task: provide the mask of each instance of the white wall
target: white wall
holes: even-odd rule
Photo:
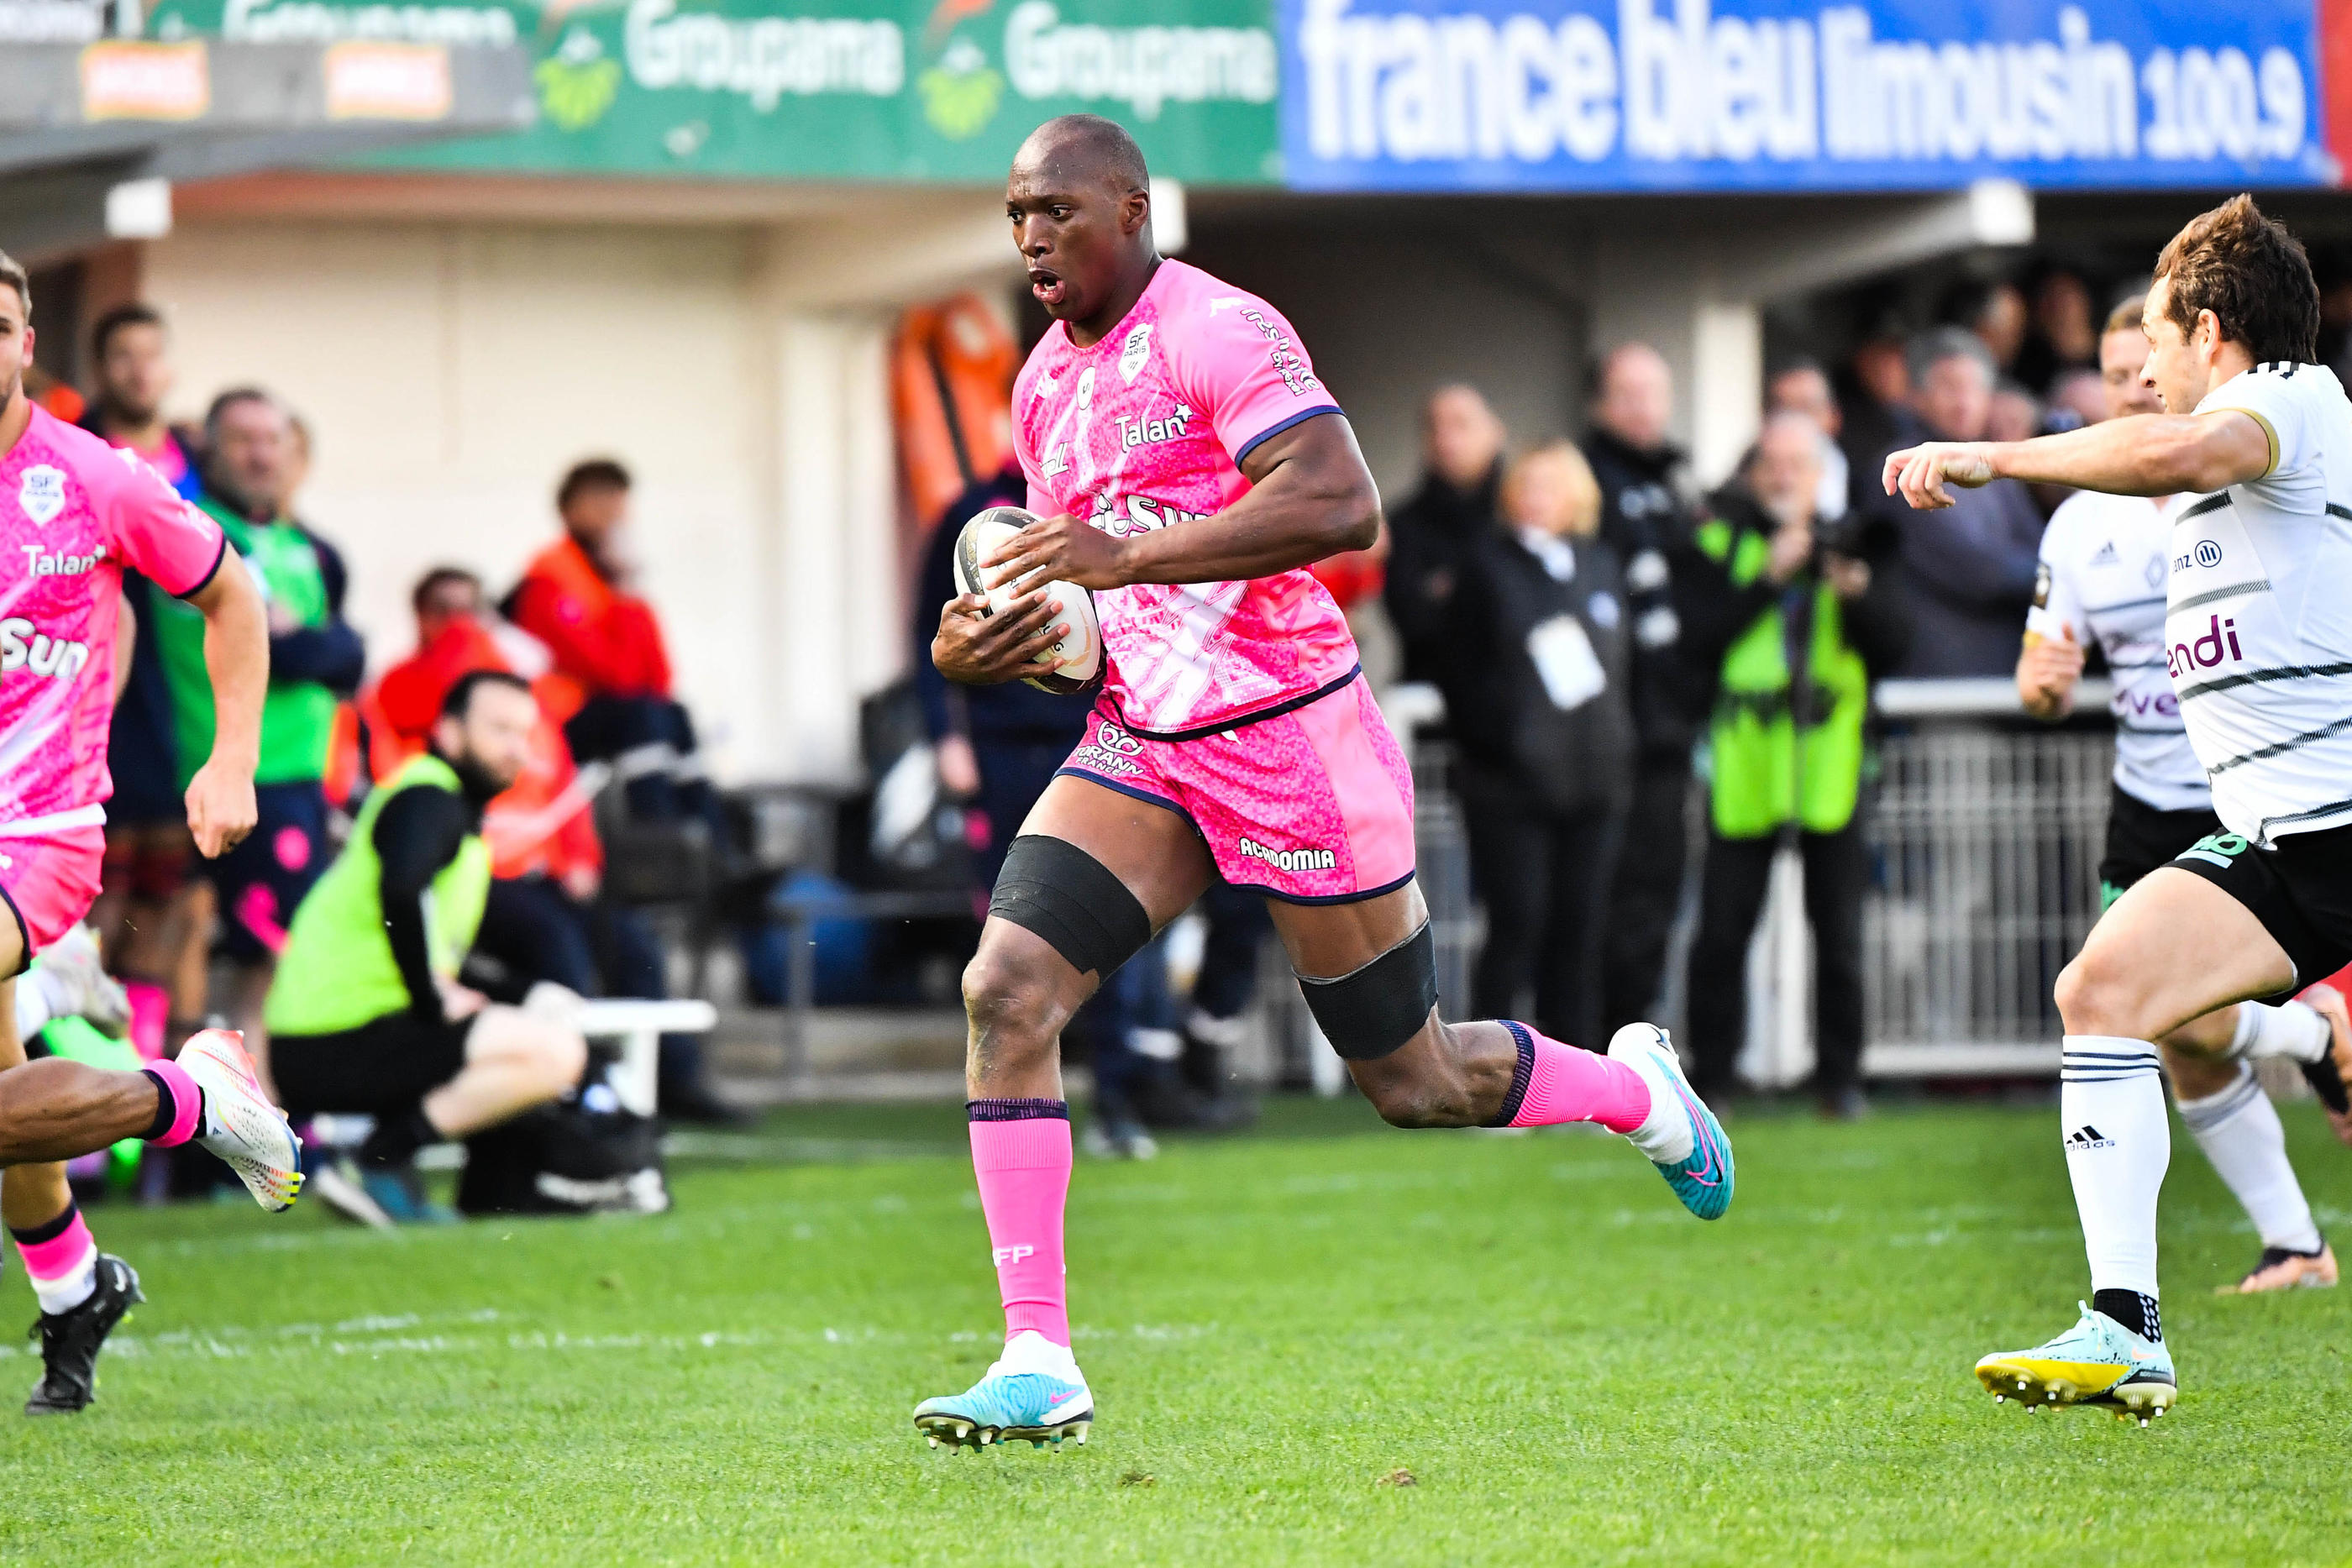
[[[423,570],[445,560],[476,569],[499,594],[554,533],[551,488],[569,462],[596,452],[621,457],[638,476],[636,543],[646,590],[662,612],[682,694],[709,726],[730,734],[721,759],[737,770],[768,771],[782,760],[771,685],[747,654],[746,633],[771,608],[761,595],[772,530],[756,465],[769,427],[757,392],[757,340],[746,329],[749,232],[710,228],[628,229],[247,220],[189,225],[148,250],[145,291],[173,319],[179,369],[178,405],[193,416],[223,386],[256,381],[289,399],[318,433],[317,468],[302,500],[303,515],[344,551],[352,579],[348,609],[379,670],[414,645],[407,591]]]

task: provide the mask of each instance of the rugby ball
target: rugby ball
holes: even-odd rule
[[[1068,633],[1040,657],[1040,663],[1059,664],[1023,680],[1040,689],[1061,694],[1076,693],[1092,685],[1103,672],[1103,651],[1099,626],[1091,591],[1062,580],[1045,584],[1049,598],[1058,600],[1062,607],[1055,619],[1069,627]],[[1005,610],[1017,596],[1010,583],[984,587],[981,564],[1008,538],[1038,519],[1022,507],[1000,507],[985,510],[962,526],[952,561],[959,593],[983,597],[991,615]]]

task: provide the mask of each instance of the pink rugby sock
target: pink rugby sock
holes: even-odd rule
[[[201,1089],[177,1061],[166,1059],[152,1062],[142,1071],[158,1086],[159,1101],[157,1118],[145,1140],[159,1146],[173,1146],[186,1143],[196,1132],[204,1098]]]
[[[1070,1346],[1064,1253],[1064,1215],[1074,1161],[1067,1104],[1058,1100],[968,1101],[973,1161],[1005,1314],[1007,1337],[1034,1329],[1059,1346]]]
[[[1652,1107],[1648,1084],[1632,1067],[1601,1055],[1557,1041],[1515,1021],[1500,1020],[1518,1043],[1519,1061],[1511,1090],[1492,1125],[1519,1127],[1591,1121],[1620,1134],[1639,1129]]]
[[[30,1229],[12,1230],[44,1312],[68,1312],[88,1298],[95,1281],[91,1273],[97,1257],[94,1238],[76,1206],[70,1203],[67,1210],[51,1222]]]

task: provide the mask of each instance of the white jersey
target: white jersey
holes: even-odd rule
[[[2051,641],[2066,636],[2087,648],[2096,643],[2114,678],[2110,706],[2116,732],[2114,780],[2117,787],[2159,811],[2209,810],[2211,795],[2204,768],[2188,737],[2167,664],[2166,612],[2171,523],[2180,504],[2083,490],[2066,500],[2052,517],[2042,537],[2034,600],[2027,618],[2027,630]]]
[[[2168,665],[2189,735],[2211,783],[2215,811],[2231,830],[2266,844],[2289,834],[2352,824],[2352,405],[2331,370],[2314,364],[2265,363],[2232,378],[2208,394],[2196,412],[2238,411],[2255,418],[2270,439],[2271,465],[2260,478],[2188,501],[2175,509],[2166,629]]]

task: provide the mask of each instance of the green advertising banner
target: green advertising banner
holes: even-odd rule
[[[147,14],[150,35],[302,42],[360,38],[462,44],[522,44],[535,52],[541,121],[529,131],[375,155],[373,166],[698,177],[997,181],[1026,131],[1052,114],[1085,110],[1113,116],[1133,129],[1156,171],[1199,183],[1265,183],[1280,177],[1276,105],[1280,70],[1269,0],[548,0],[548,4],[343,4],[322,0],[156,0]]]

